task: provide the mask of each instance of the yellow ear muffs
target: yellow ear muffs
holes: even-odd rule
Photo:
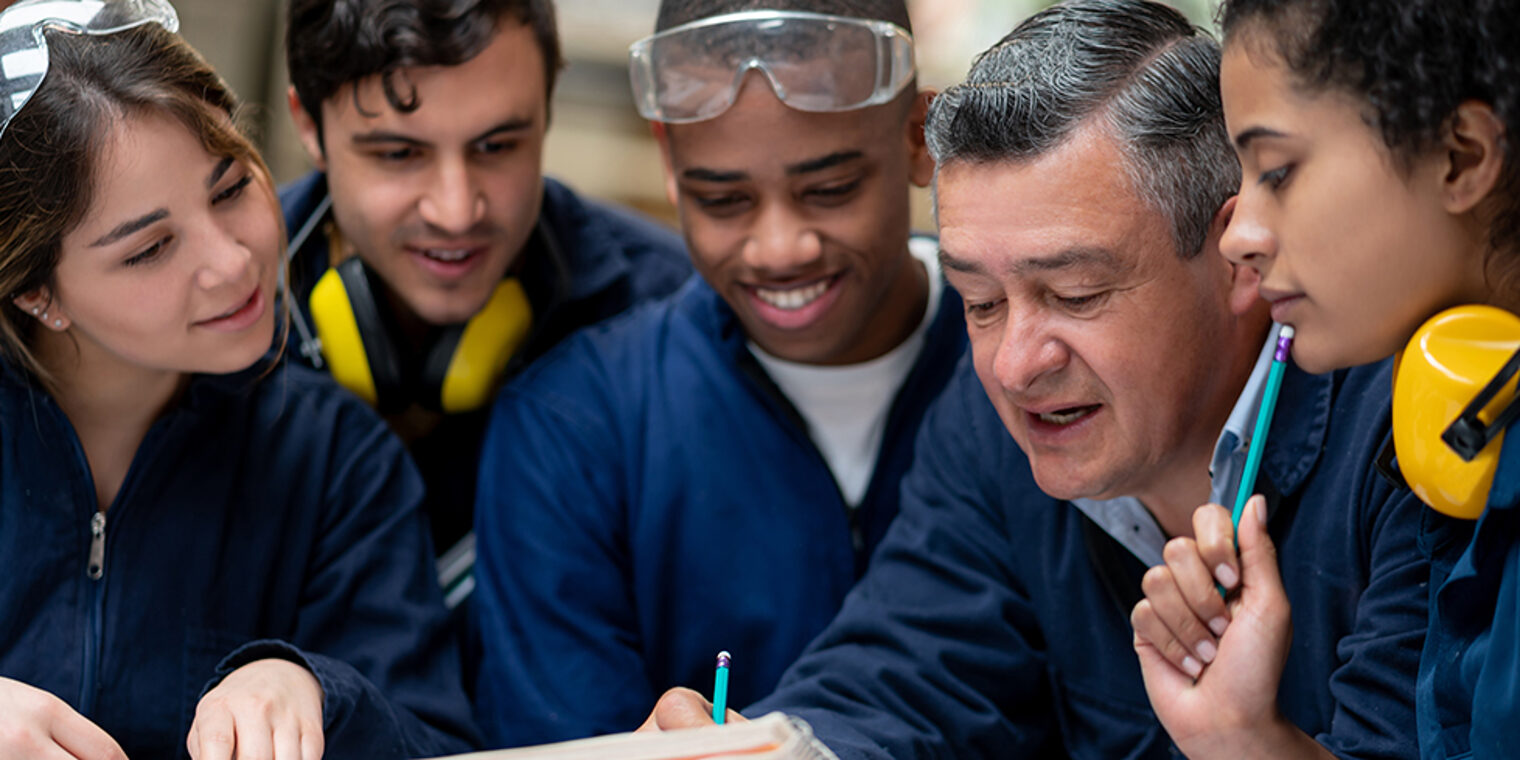
[[[1520,317],[1495,307],[1471,305],[1446,310],[1423,324],[1396,359],[1392,411],[1393,440],[1400,473],[1418,497],[1437,511],[1457,518],[1476,519],[1483,513],[1494,478],[1505,428],[1520,412],[1516,399],[1516,375],[1520,368]]]
[[[379,308],[374,287],[360,258],[353,257],[328,270],[318,281],[309,299],[309,308],[323,354],[336,381],[382,411],[397,411],[415,400],[428,407],[451,414],[479,409],[490,401],[498,379],[529,334],[533,311],[520,281],[511,277],[499,283],[483,308],[462,325],[444,328],[436,334],[409,388],[400,357]]]
[[[398,358],[392,346],[383,322],[374,293],[361,260],[355,256],[330,269],[318,280],[309,299],[310,312],[325,357],[335,380],[373,405],[384,408],[401,395],[401,373]]]
[[[490,403],[498,379],[528,336],[532,321],[532,309],[520,281],[509,277],[497,285],[484,307],[462,327],[435,346],[435,354],[445,358],[446,363],[429,359],[429,388],[436,388],[441,410],[450,414],[474,410]],[[430,368],[441,364],[443,368],[440,377]]]

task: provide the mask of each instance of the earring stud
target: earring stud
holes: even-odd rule
[[[35,306],[30,309],[31,314],[35,316],[40,313],[40,307]]]
[[[63,326],[63,320],[59,319],[55,319],[53,323],[55,327],[60,328]]]

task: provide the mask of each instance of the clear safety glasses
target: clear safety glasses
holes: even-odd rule
[[[778,98],[794,109],[816,112],[845,111],[884,103],[896,96],[915,74],[912,36],[903,29],[889,22],[794,11],[761,10],[726,14],[674,27],[636,42],[630,47],[630,72],[634,97],[640,114],[651,121],[685,123],[714,118],[732,105],[749,71],[762,71]]]
[[[179,25],[176,10],[165,0],[23,0],[0,12],[0,138],[14,117],[40,86],[48,70],[48,50],[45,31],[52,29],[76,34],[107,35],[150,23],[158,23],[170,32],[177,32]]]

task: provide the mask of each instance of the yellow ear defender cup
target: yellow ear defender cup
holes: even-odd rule
[[[309,299],[309,307],[324,356],[336,381],[375,407],[397,393],[400,372],[386,334],[371,287],[360,259],[355,256],[330,269],[318,280]]]
[[[328,270],[318,281],[310,296],[309,307],[323,354],[336,381],[384,412],[401,409],[414,397],[425,406],[451,414],[475,410],[490,402],[497,380],[530,333],[533,311],[519,280],[510,277],[497,285],[485,306],[463,325],[444,328],[431,339],[414,392],[409,394],[400,356],[378,305],[376,289],[360,259],[355,256]]]
[[[439,341],[434,350],[435,356],[443,357],[441,377],[431,370],[437,360],[430,358],[427,382],[429,390],[436,389],[442,412],[453,414],[477,409],[490,402],[498,379],[528,336],[531,325],[531,307],[520,281],[509,277],[498,284],[484,307],[461,328],[453,328],[450,335]]]
[[[1495,307],[1472,305],[1445,310],[1422,325],[1395,361],[1392,419],[1393,439],[1399,470],[1416,495],[1437,511],[1462,519],[1477,519],[1484,511],[1497,466],[1505,426],[1520,412],[1520,404],[1516,404],[1516,374],[1520,367],[1520,317]]]

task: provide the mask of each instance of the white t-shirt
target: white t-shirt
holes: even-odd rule
[[[771,356],[753,342],[748,343],[751,352],[805,420],[811,437],[829,466],[848,506],[858,506],[871,482],[893,400],[915,364],[924,346],[927,330],[938,310],[943,291],[935,240],[915,237],[909,240],[910,253],[926,268],[930,291],[922,322],[903,343],[880,357],[856,365],[824,366],[795,363]]]

